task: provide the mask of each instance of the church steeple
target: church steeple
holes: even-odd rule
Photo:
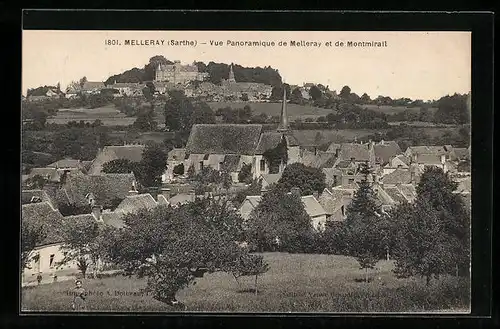
[[[229,80],[227,81],[232,83],[236,82],[235,79],[233,69],[233,65],[231,62],[229,75],[228,79]]]
[[[286,105],[286,90],[284,82],[283,85],[283,92],[282,107],[281,112],[280,123],[278,127],[278,132],[287,132],[290,130],[288,121]]]

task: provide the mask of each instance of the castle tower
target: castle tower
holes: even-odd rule
[[[233,69],[233,64],[230,65],[230,70],[229,75],[228,82],[233,83],[237,82],[235,80]]]
[[[284,83],[283,84],[283,92],[282,107],[281,112],[280,123],[278,127],[278,132],[282,132],[283,133],[288,132],[290,131],[289,126],[287,114],[286,105],[286,89]]]

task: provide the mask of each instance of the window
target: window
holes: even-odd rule
[[[348,184],[353,184],[354,183],[354,179],[349,179],[348,182]]]
[[[204,166],[203,161],[200,161],[200,170],[203,170]]]
[[[49,266],[51,269],[54,265],[54,260],[55,254],[51,254],[49,257]]]
[[[262,159],[260,161],[260,171],[265,171],[265,161],[266,160]]]
[[[345,208],[343,204],[341,207],[341,210],[342,216],[345,216]]]

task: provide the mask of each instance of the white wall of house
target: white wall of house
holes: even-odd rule
[[[322,214],[322,215],[311,217],[312,224],[315,229],[319,231],[321,231],[324,229],[327,218],[326,219],[326,214]]]
[[[64,255],[61,249],[61,244],[52,244],[50,245],[42,246],[35,249],[32,253],[32,256],[39,255],[38,259],[32,259],[29,265],[32,268],[26,268],[24,271],[25,275],[35,275],[39,273],[45,274],[49,273],[53,273],[57,271],[71,269],[78,270],[75,260],[67,263],[63,265],[58,264],[64,259]]]
[[[269,167],[267,162],[262,155],[255,155],[254,158],[254,164],[252,165],[253,173],[253,177],[254,179],[258,179],[262,174],[267,174],[269,171]],[[263,165],[262,169],[261,167],[261,161],[264,160]]]
[[[295,146],[291,147],[289,146],[287,151],[288,157],[287,165],[298,162],[300,162],[301,157],[300,156],[300,148],[299,146]]]

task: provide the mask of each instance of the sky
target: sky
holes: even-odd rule
[[[171,60],[179,60],[186,65],[195,61],[227,63],[234,63],[247,67],[270,66],[278,70],[286,83],[300,85],[306,82],[319,83],[339,92],[344,85],[348,85],[352,91],[361,96],[365,92],[373,98],[382,95],[394,98],[407,97],[412,99],[433,100],[452,93],[468,93],[471,88],[471,32],[378,32],[318,31],[74,31],[24,30],[23,34],[22,67],[22,91],[25,96],[28,88],[60,83],[63,90],[70,82],[86,76],[89,81],[104,81],[110,76],[135,67],[143,68],[152,56],[162,55]],[[274,42],[275,46],[227,46],[227,40],[240,41],[259,41]],[[358,42],[369,41],[386,42],[387,47],[349,47],[345,45],[349,41]],[[147,40],[164,41],[163,45],[125,45],[125,40]],[[299,41],[321,42],[320,46],[290,46],[290,40]],[[166,45],[170,40],[191,40],[195,45]],[[118,41],[121,45],[105,45],[109,39]],[[222,46],[210,45],[211,41],[222,41]],[[279,41],[288,42],[286,46],[279,45]],[[335,46],[339,42],[344,42],[344,46]]]

